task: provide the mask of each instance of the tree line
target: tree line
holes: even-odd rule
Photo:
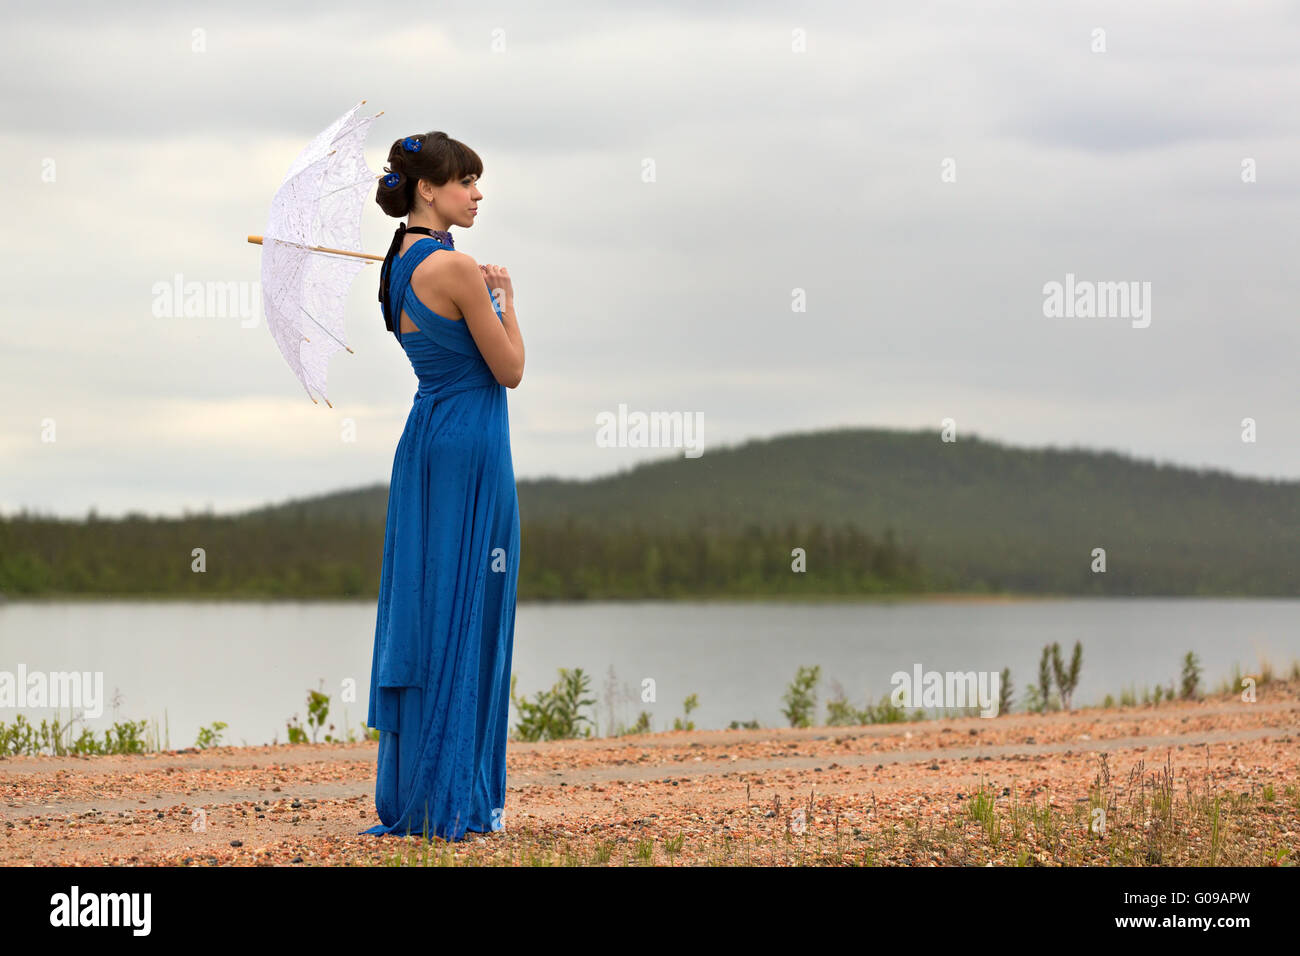
[[[295,510],[232,517],[196,515],[173,520],[138,516],[80,521],[22,515],[0,520],[0,592],[12,597],[73,595],[226,597],[365,598],[379,595],[384,525],[358,518],[319,519]],[[837,595],[899,593],[926,590],[931,582],[914,553],[900,544],[891,530],[875,537],[852,525],[789,524],[779,529],[749,526],[741,530],[591,527],[568,521],[562,524],[522,523],[519,599],[589,599],[748,595]]]

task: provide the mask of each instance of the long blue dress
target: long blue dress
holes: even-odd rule
[[[421,238],[391,262],[389,294],[395,323],[404,309],[420,331],[400,333],[402,345],[418,377],[418,388],[395,454],[390,483],[367,723],[380,731],[375,798],[381,825],[360,832],[371,834],[422,834],[457,841],[468,831],[483,832],[504,829],[507,725],[520,540],[519,511],[510,446],[506,387],[496,381],[463,320],[448,319],[429,310],[410,288],[411,273],[428,255],[447,247],[434,238]]]

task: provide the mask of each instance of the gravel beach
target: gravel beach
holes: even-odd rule
[[[364,865],[414,861],[445,864],[750,865],[1085,865],[1126,862],[1169,864],[1275,865],[1300,860],[1300,681],[1271,681],[1251,704],[1230,696],[1149,706],[847,727],[683,731],[604,739],[510,744],[505,830],[450,844],[413,837],[365,837],[358,832],[379,822],[373,806],[376,743],[226,747],[134,756],[0,758],[0,861],[6,865]],[[1094,825],[1098,805],[1109,814],[1110,830]]]

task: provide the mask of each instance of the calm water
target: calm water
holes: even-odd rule
[[[800,665],[820,665],[819,720],[834,679],[858,707],[889,692],[891,673],[921,664],[925,670],[997,671],[1010,666],[1017,699],[1035,676],[1042,645],[1057,640],[1067,656],[1075,640],[1083,641],[1084,660],[1075,703],[1093,703],[1124,688],[1176,682],[1183,654],[1192,649],[1201,660],[1206,683],[1217,684],[1237,662],[1246,670],[1264,657],[1281,671],[1300,658],[1300,600],[1083,599],[1002,604],[854,604],[632,603],[520,604],[513,661],[518,693],[529,696],[555,682],[557,667],[581,667],[591,676],[600,733],[615,719],[630,723],[642,708],[651,712],[654,730],[667,729],[691,692],[700,700],[691,718],[699,728],[726,727],[733,719],[783,725],[781,696]],[[365,716],[376,609],[373,603],[11,602],[0,605],[0,671],[103,671],[104,715],[86,725],[102,729],[114,720],[111,697],[121,694],[116,719],[168,718],[172,748],[193,745],[198,727],[225,720],[227,743],[286,742],[285,722],[295,713],[306,724],[306,690],[322,686],[332,697],[331,721],[359,728]],[[656,682],[657,703],[640,703],[640,684],[647,677]],[[340,700],[346,681],[355,681],[355,702]],[[619,691],[611,700],[606,683],[612,666]],[[0,721],[12,722],[16,709],[0,707]],[[52,716],[54,711],[25,708],[28,717]]]

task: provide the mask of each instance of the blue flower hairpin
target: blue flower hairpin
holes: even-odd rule
[[[382,181],[384,186],[388,188],[393,188],[400,182],[400,175],[395,173],[389,173],[388,175],[384,176]]]
[[[402,144],[405,150],[411,152],[419,152],[422,147],[422,142],[412,137],[407,137],[403,139]]]

